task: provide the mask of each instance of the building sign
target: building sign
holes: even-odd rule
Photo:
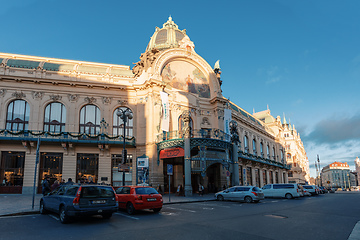
[[[227,134],[226,141],[230,141],[230,129],[229,125],[231,120],[231,110],[229,109],[224,109],[224,132]]]
[[[168,158],[183,157],[184,155],[184,149],[179,147],[177,148],[165,149],[160,151],[160,159]]]
[[[168,132],[169,130],[169,107],[168,94],[164,92],[160,92],[160,96],[162,101],[162,117],[161,126],[162,130]]]

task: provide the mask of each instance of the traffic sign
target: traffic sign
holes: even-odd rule
[[[171,164],[167,164],[167,175],[173,175],[173,165]]]
[[[228,170],[226,173],[227,178],[228,177],[230,177],[230,172]]]

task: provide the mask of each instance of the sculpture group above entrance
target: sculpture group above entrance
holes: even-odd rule
[[[197,94],[200,97],[206,98],[210,98],[210,92],[209,81],[205,76],[198,68],[191,64],[187,62],[181,61],[172,61],[165,66],[162,70],[161,75],[163,81],[167,84],[174,88],[184,91]]]

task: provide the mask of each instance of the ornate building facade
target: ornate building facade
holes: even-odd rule
[[[327,188],[336,188],[349,189],[351,186],[350,172],[350,168],[348,164],[345,162],[346,163],[338,162],[334,162],[324,167],[321,171],[321,176],[322,186],[326,187]]]
[[[268,183],[287,183],[289,167],[286,163],[286,147],[285,127],[277,120],[270,125],[223,97],[221,87],[221,70],[218,63],[213,68],[195,52],[195,45],[186,34],[170,18],[161,28],[157,28],[140,60],[132,69],[128,66],[0,53],[0,149],[1,153],[0,172],[0,193],[31,193],[34,185],[40,192],[42,178],[49,175],[52,181],[71,178],[78,183],[90,178],[95,182],[119,186],[125,184],[148,184],[168,190],[169,177],[168,169],[172,170],[170,185],[172,191],[179,185],[183,186],[185,195],[191,195],[201,183],[210,192],[217,191],[225,186],[242,184],[262,186]]]

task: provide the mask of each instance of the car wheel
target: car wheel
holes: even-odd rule
[[[161,212],[159,211],[163,208],[155,208],[152,210],[156,213]]]
[[[61,207],[59,214],[59,216],[60,222],[64,224],[69,222],[70,220],[69,216],[66,214],[65,207]]]
[[[112,213],[104,213],[103,215],[102,213],[102,217],[105,219],[110,219],[112,217]]]
[[[135,210],[133,204],[132,203],[128,203],[126,206],[127,213],[130,215],[134,214]]]
[[[40,204],[40,209],[39,207],[40,214],[46,214],[47,213],[47,209],[46,211],[43,201],[41,201]]]
[[[285,196],[286,199],[292,199],[294,197],[289,193],[288,192]]]
[[[221,195],[218,195],[217,198],[218,201],[223,201],[224,199],[225,198]]]
[[[252,202],[252,198],[250,196],[246,196],[244,199],[245,202],[247,203],[251,203]]]

